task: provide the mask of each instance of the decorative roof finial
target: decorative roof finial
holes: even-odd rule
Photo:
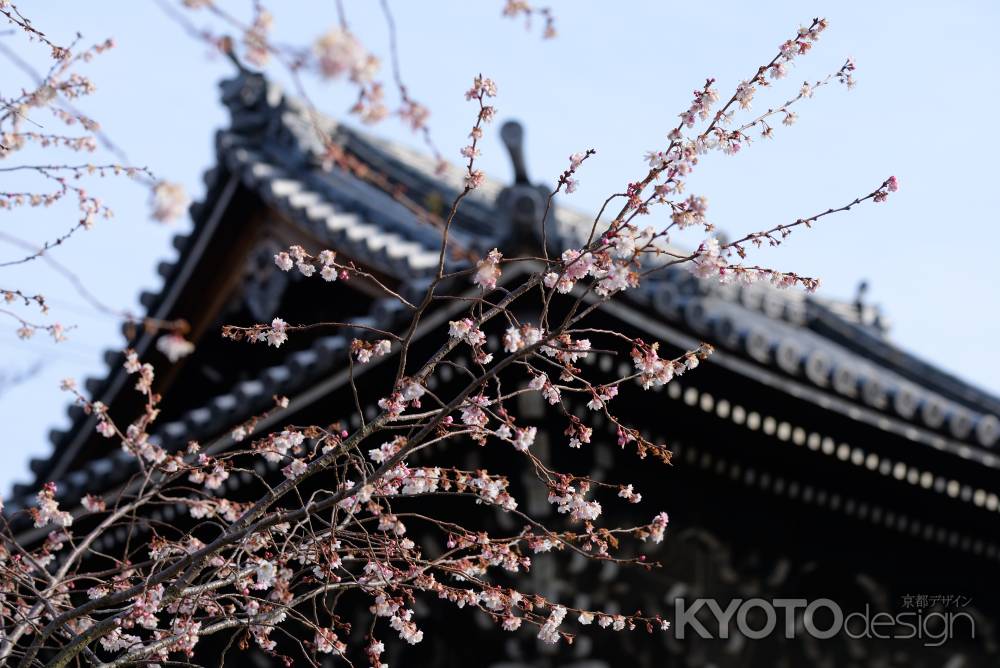
[[[509,152],[514,170],[514,181],[515,185],[526,185],[530,184],[524,158],[523,143],[524,131],[522,125],[516,121],[506,121],[500,129],[501,138]]]
[[[509,121],[504,123],[500,129],[501,138],[509,153],[514,171],[514,182],[502,190],[497,199],[497,206],[504,214],[507,221],[507,228],[505,234],[505,252],[511,253],[530,248],[530,252],[537,252],[538,244],[541,240],[541,220],[549,190],[543,186],[532,184],[529,179],[524,158],[524,130],[521,124],[515,121]]]
[[[872,328],[876,331],[882,334],[886,334],[889,329],[890,323],[878,305],[872,304],[866,299],[870,286],[867,280],[862,280],[857,287],[856,294],[853,306],[856,312],[858,321],[861,325]]]
[[[866,308],[868,305],[865,298],[869,288],[869,283],[865,280],[861,280],[856,289],[856,293],[854,302],[854,306],[857,312],[860,321],[864,320]]]

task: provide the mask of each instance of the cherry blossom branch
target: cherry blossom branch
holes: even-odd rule
[[[34,665],[43,651],[52,653],[48,665],[63,666],[101,650],[114,656],[106,665],[169,661],[173,654],[191,658],[200,638],[233,629],[277,658],[273,632],[288,634],[290,646],[310,663],[322,654],[346,655],[343,593],[371,602],[368,659],[381,666],[375,623],[381,620],[405,642],[418,643],[424,635],[413,618],[412,603],[419,594],[483,612],[506,632],[532,625],[543,642],[571,641],[574,634],[562,626],[571,612],[579,623],[619,630],[669,626],[659,615],[615,614],[569,607],[539,595],[493,584],[491,573],[526,569],[533,553],[555,550],[647,569],[659,564],[620,552],[621,540],[662,542],[670,518],[661,512],[645,525],[602,520],[602,502],[638,504],[642,496],[628,481],[610,482],[562,471],[533,447],[539,429],[519,417],[513,398],[536,392],[549,407],[549,421],[562,424],[570,451],[591,444],[594,428],[572,410],[578,403],[607,420],[621,448],[670,463],[670,452],[615,414],[616,397],[627,384],[653,389],[697,368],[713,351],[709,344],[661,358],[660,344],[585,322],[598,309],[657,270],[683,263],[705,278],[755,280],[815,287],[815,279],[762,267],[727,263],[749,245],[780,244],[793,230],[871,199],[880,202],[899,186],[892,177],[871,193],[840,207],[722,244],[711,237],[691,254],[667,246],[670,231],[698,225],[711,234],[703,197],[672,200],[705,150],[736,151],[748,138],[744,131],[787,109],[805,94],[735,130],[728,130],[736,103],[748,110],[754,91],[812,45],[826,24],[818,18],[787,42],[712,115],[716,94],[709,79],[669,136],[667,151],[651,153],[646,175],[604,201],[585,244],[550,258],[545,227],[556,193],[574,191],[576,170],[592,151],[574,155],[549,196],[541,219],[542,255],[505,258],[498,248],[473,259],[475,265],[445,273],[452,225],[465,199],[484,179],[475,166],[482,126],[494,113],[484,100],[496,94],[493,82],[478,76],[466,99],[476,99],[480,110],[464,153],[466,182],[439,225],[442,235],[436,272],[422,298],[411,303],[373,277],[369,280],[410,309],[403,327],[375,327],[343,321],[290,325],[277,317],[269,324],[223,327],[223,337],[279,347],[294,333],[320,327],[352,328],[364,334],[353,340],[341,381],[353,399],[333,408],[355,417],[353,432],[344,428],[343,415],[322,416],[325,426],[287,424],[289,400],[276,396],[274,407],[233,427],[206,447],[195,442],[170,453],[148,434],[160,412],[152,367],[130,350],[124,364],[145,404],[130,424],[117,424],[101,402],[91,402],[67,385],[103,437],[120,441],[137,471],[122,488],[103,498],[85,497],[78,516],[60,508],[56,484],[46,485],[25,514],[38,528],[55,527],[38,547],[20,546],[9,531],[3,537],[31,568],[21,571],[0,563],[1,582],[21,598],[9,618],[21,629],[0,664]],[[242,24],[208,0],[187,0],[188,8],[202,7],[241,31],[247,59],[283,58],[296,80],[308,59],[333,77],[337,70],[360,87],[358,115],[379,114],[380,89],[367,72],[367,52],[357,48],[339,4],[340,28],[323,36],[312,53],[271,44],[268,12],[254,1],[252,23]],[[296,245],[274,256],[277,267],[333,282],[363,273],[328,249],[314,256]],[[124,531],[124,543],[99,556],[114,566],[90,573],[70,526],[88,513],[105,519],[95,534]],[[454,522],[420,509],[430,497],[469,502],[489,513],[507,513],[522,526],[519,532],[485,530],[470,512]],[[354,367],[393,353],[400,355],[391,387],[382,387],[373,418],[366,417]],[[449,466],[454,449],[489,442],[512,449],[511,471]],[[518,508],[508,472],[523,472],[564,521],[543,521]],[[248,475],[264,490],[249,502],[226,498],[224,482],[235,474]],[[447,338],[414,365],[417,336],[447,321]],[[590,356],[632,361],[630,368],[593,377],[579,363]],[[139,513],[158,506],[179,506],[192,520],[178,526]],[[636,220],[658,204],[669,208],[671,221],[661,229],[639,229]],[[621,196],[628,202],[601,235],[596,230],[606,208]],[[77,552],[54,576],[46,569],[69,542]],[[402,88],[395,48],[395,24],[383,3],[390,29],[396,84]],[[453,369],[453,381],[431,388],[431,375]],[[418,549],[406,527],[415,528],[433,549]],[[700,120],[709,124],[692,140],[681,134]],[[11,300],[43,307],[20,292],[9,291]],[[325,139],[332,160],[351,162]],[[257,473],[258,457],[281,473]],[[151,532],[148,540],[138,541],[140,527]],[[507,4],[517,14],[526,2]],[[270,432],[260,425],[284,424]]]

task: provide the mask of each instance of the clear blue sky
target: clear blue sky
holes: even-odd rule
[[[404,77],[415,97],[431,105],[433,136],[449,157],[456,159],[474,113],[461,95],[479,71],[498,81],[500,119],[517,118],[525,122],[531,178],[552,182],[571,153],[593,146],[599,153],[581,172],[581,189],[565,202],[589,210],[642,170],[642,153],[659,146],[694,88],[713,75],[723,93],[753,72],[797,26],[820,14],[832,24],[815,50],[797,64],[781,89],[759,94],[756,109],[785,100],[803,79],[815,80],[853,55],[859,67],[856,90],[830,87],[800,108],[800,122],[734,157],[711,156],[689,188],[710,198],[709,217],[730,236],[788,221],[850,200],[895,173],[903,186],[885,205],[867,206],[795,236],[780,249],[760,252],[758,262],[823,278],[825,296],[848,298],[862,278],[893,322],[891,337],[900,345],[988,389],[1000,392],[998,282],[991,254],[1000,241],[996,217],[995,156],[1000,155],[1000,136],[989,123],[998,102],[998,42],[992,32],[1000,13],[996,2],[742,2],[693,3],[622,0],[612,3],[551,0],[560,36],[552,42],[499,17],[502,0],[390,1],[396,14]],[[53,0],[30,7],[36,24],[58,42],[68,42],[78,29],[89,43],[113,35],[119,47],[86,66],[100,90],[82,105],[128,153],[132,161],[185,184],[196,198],[202,193],[201,173],[214,163],[213,132],[228,122],[219,104],[216,82],[232,73],[231,65],[188,37],[151,2]],[[58,379],[105,373],[100,351],[122,344],[117,324],[85,304],[65,282],[40,263],[25,270],[0,269],[0,284],[46,293],[56,319],[78,325],[69,342],[57,346],[44,337],[25,343],[15,340],[13,321],[0,321],[0,373],[9,374],[45,364],[33,379],[0,397],[0,421],[7,435],[0,447],[0,489],[25,476],[27,458],[48,452],[47,429],[67,423]],[[92,186],[116,209],[117,217],[55,252],[106,304],[136,310],[139,291],[158,288],[157,262],[175,255],[168,239],[189,223],[167,228],[148,220],[144,191],[126,182],[106,181]],[[332,3],[273,3],[278,36],[305,44],[336,20]],[[2,216],[3,229],[38,241],[55,236],[74,220],[70,209]],[[353,30],[377,53],[386,56],[386,26],[374,0],[345,0]],[[352,101],[349,87],[312,82],[315,99],[325,111],[340,117]],[[493,132],[480,163],[488,173],[506,178],[510,167]],[[418,147],[417,139],[391,119],[374,131]],[[24,83],[3,63],[1,84],[7,96]],[[230,11],[246,15],[250,2],[227,2]],[[0,244],[0,260],[16,257],[17,250]]]

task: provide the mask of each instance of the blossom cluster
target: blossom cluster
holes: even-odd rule
[[[151,191],[150,201],[152,209],[152,216],[156,221],[167,222],[183,217],[187,210],[190,200],[181,184],[161,180],[154,185]]]
[[[367,51],[355,35],[341,28],[333,28],[316,39],[313,48],[320,74],[325,78],[332,79],[345,76],[355,83],[368,83],[372,82],[380,67],[379,59]]]
[[[547,7],[537,7],[525,0],[506,0],[502,12],[502,16],[510,18],[516,18],[520,16],[524,17],[526,24],[530,29],[531,19],[534,15],[538,15],[542,17],[544,21],[544,25],[542,35],[544,39],[552,39],[556,37],[557,33],[555,27],[555,18],[551,9]]]
[[[411,378],[403,378],[392,393],[378,401],[378,406],[385,411],[391,417],[396,417],[402,414],[407,407],[416,408],[421,407],[420,399],[427,391],[420,382]]]
[[[475,273],[472,278],[473,283],[481,287],[485,290],[494,290],[501,275],[500,263],[502,259],[502,255],[495,247],[482,259],[477,264]]]
[[[575,192],[579,185],[579,181],[574,176],[577,171],[585,160],[597,152],[593,149],[588,149],[587,151],[575,153],[569,156],[569,160],[570,164],[569,168],[562,173],[559,178],[557,189],[565,187],[565,192],[568,194]]]
[[[463,157],[467,158],[465,182],[466,191],[474,190],[482,185],[485,180],[485,174],[480,170],[474,168],[474,161],[479,154],[478,143],[483,135],[482,125],[490,123],[494,119],[496,112],[495,107],[486,104],[484,100],[497,96],[497,88],[495,82],[491,79],[478,75],[474,80],[472,85],[465,94],[466,100],[475,100],[480,104],[476,122],[469,134],[471,140],[470,144],[462,148],[460,152]]]
[[[252,343],[262,342],[272,347],[280,348],[288,339],[289,324],[280,317],[276,317],[268,324],[261,324],[248,327],[242,327],[228,326],[224,327],[222,333],[223,337],[238,341],[246,341]]]
[[[449,328],[448,332],[450,337],[462,341],[470,346],[473,351],[473,358],[476,363],[482,365],[489,364],[493,359],[492,353],[487,353],[484,348],[486,341],[486,335],[471,318],[463,318],[463,319],[449,322]]]
[[[351,345],[351,350],[358,362],[363,364],[368,362],[375,358],[383,356],[389,353],[391,349],[391,342],[386,339],[381,339],[371,342],[358,339],[353,339]]]
[[[161,336],[157,340],[156,347],[169,361],[173,363],[191,354],[194,350],[194,344],[184,338],[181,334],[175,333],[170,333]]]
[[[695,368],[715,350],[711,345],[704,343],[696,350],[687,352],[679,358],[673,359],[663,359],[658,355],[659,343],[647,344],[640,339],[636,339],[632,349],[631,354],[634,366],[639,375],[639,381],[644,389],[654,388],[667,384],[675,377]]]
[[[601,297],[606,297],[639,285],[636,256],[649,245],[654,235],[651,228],[638,229],[630,225],[623,225],[604,234],[600,242],[601,246],[592,251],[569,249],[561,254],[561,265],[543,275],[543,285],[565,295],[572,291],[577,282],[588,276],[595,280],[594,292]]]
[[[49,482],[44,485],[37,495],[37,506],[31,509],[35,527],[43,527],[50,524],[60,527],[70,527],[74,521],[71,514],[60,509],[56,497],[57,487],[55,483]]]
[[[320,276],[328,282],[349,278],[348,267],[336,263],[336,253],[331,250],[323,250],[315,258],[307,253],[301,246],[293,245],[287,251],[282,251],[274,255],[275,265],[284,272],[289,272],[294,266],[304,277],[312,277],[316,272],[318,266]]]

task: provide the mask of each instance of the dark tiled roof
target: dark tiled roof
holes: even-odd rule
[[[990,451],[1000,437],[1000,400],[900,350],[848,306],[765,285],[719,285],[697,279],[681,268],[669,268],[650,277],[640,289],[627,293],[624,303],[717,345],[741,360],[741,369],[764,368],[775,378],[785,378],[844,405],[918,428],[935,447],[954,446],[965,456],[995,467],[1000,461]],[[258,75],[246,73],[222,85],[223,99],[232,112],[232,125],[217,136],[219,167],[206,175],[206,202],[192,206],[195,231],[174,241],[181,253],[177,262],[161,266],[165,286],[159,293],[144,293],[142,301],[154,317],[168,307],[170,286],[184,278],[185,263],[191,261],[236,182],[257,193],[269,204],[362,263],[415,285],[436,266],[439,232],[376,187],[343,171],[321,169],[324,148],[316,134],[317,126],[366,164],[418,196],[440,195],[447,201],[462,188],[462,169],[452,166],[441,172],[437,163],[405,147],[379,140],[312,114]],[[313,372],[327,372],[343,359],[346,338],[328,337],[206,405],[189,412],[182,421],[163,425],[157,435],[164,445],[180,444],[247,415],[258,399],[266,403],[274,392],[288,392],[287,384],[310,382]],[[472,193],[452,233],[457,244],[475,253],[506,244],[514,235],[512,201],[519,197],[538,197],[537,187],[518,185],[509,187],[489,178],[482,188]],[[562,207],[556,207],[549,233],[554,247],[578,247],[590,232],[593,219]],[[92,429],[78,408],[72,408],[73,430],[53,433],[54,456],[32,463],[40,483],[50,478],[56,463],[80,432]],[[114,474],[115,465],[97,459],[80,472],[59,471],[77,492]],[[87,389],[95,399],[117,393],[121,355],[108,353],[108,378],[88,381]],[[380,322],[391,322],[390,308],[377,302],[371,317]]]

